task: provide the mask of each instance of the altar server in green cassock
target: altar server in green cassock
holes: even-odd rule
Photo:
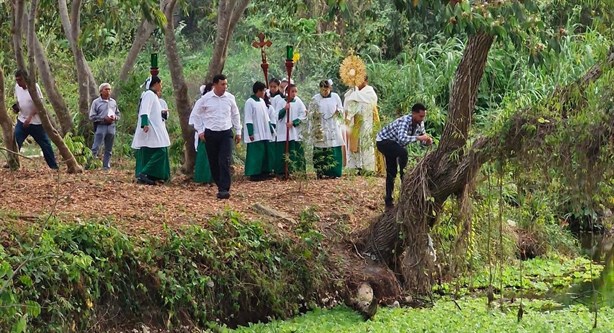
[[[196,183],[207,184],[211,184],[214,182],[211,174],[205,142],[199,138],[198,133],[203,133],[205,128],[201,117],[195,112],[203,101],[203,96],[208,92],[212,90],[212,83],[209,83],[200,87],[201,97],[197,100],[189,117],[189,125],[193,126],[195,130],[195,136],[194,141],[196,154],[196,158],[193,177],[193,181]]]
[[[343,166],[343,149],[344,143],[342,131],[343,113],[343,105],[339,95],[331,91],[332,87],[329,81],[324,80],[319,83],[320,93],[314,95],[309,105],[309,125],[311,137],[314,147],[313,157],[315,170],[318,178],[328,177],[333,178],[341,177]]]
[[[247,153],[245,165],[245,175],[250,177],[250,180],[257,181],[266,179],[272,170],[271,161],[273,157],[272,150],[273,146],[271,143],[274,126],[270,120],[269,113],[269,108],[264,101],[266,85],[260,81],[253,84],[253,95],[245,102],[244,113],[244,120],[246,125],[244,128],[244,140],[247,145]]]
[[[157,93],[162,90],[162,85],[161,80],[156,76],[152,76],[148,83],[147,90],[142,95],[139,110],[139,115],[135,132],[131,148],[136,149],[136,158],[137,160],[135,174],[139,183],[153,185],[159,180],[166,181],[170,179],[170,165],[168,155],[168,148],[170,145],[170,141],[168,133],[162,117],[162,110]]]
[[[285,100],[279,98],[274,101],[273,107],[277,112],[276,140],[273,164],[273,168],[276,174],[285,174],[285,162],[289,158],[288,173],[298,172],[306,172],[306,165],[304,149],[302,141],[303,139],[303,129],[306,119],[306,108],[304,104],[297,95],[298,90],[295,85],[291,84],[286,88],[287,96]],[[286,133],[288,127],[289,129],[288,133],[289,143],[289,156],[285,157]],[[290,115],[290,120],[287,119],[287,111]]]

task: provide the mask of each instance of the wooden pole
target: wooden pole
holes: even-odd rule
[[[289,106],[286,115],[286,133],[285,156],[285,179],[289,179],[289,162],[290,158],[289,153],[289,128],[288,124],[290,123],[290,109]],[[291,75],[294,63],[292,57],[293,59],[293,46],[288,45],[286,48],[286,57],[285,66],[287,71],[287,75],[288,85],[292,84],[291,83]],[[287,106],[291,102],[287,96]]]

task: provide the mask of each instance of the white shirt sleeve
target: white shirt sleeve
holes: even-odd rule
[[[146,92],[143,96],[141,102],[141,103],[139,111],[139,117],[143,115],[147,115],[149,118],[151,110],[153,106],[154,98],[157,100],[158,97],[152,92],[153,93]]]
[[[251,102],[249,100],[245,103],[244,110],[244,120],[245,124],[253,124],[253,111],[254,107],[253,107]],[[233,124],[234,126],[234,122],[233,120]]]
[[[343,104],[339,95],[334,93],[333,98],[335,98],[336,104],[336,108],[339,113],[343,113]]]
[[[307,118],[306,108],[304,104],[301,100],[297,98],[297,103],[299,107],[298,112],[298,119],[304,122]]]
[[[199,98],[196,102],[191,112],[189,119],[189,125],[192,125],[197,133],[199,134],[203,133],[205,129],[204,127],[204,123],[200,114],[203,111],[199,110],[203,107],[202,98]]]

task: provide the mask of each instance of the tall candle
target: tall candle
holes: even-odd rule
[[[293,53],[294,55],[293,46],[289,45],[287,46],[286,47],[286,55],[287,55],[286,59],[290,61],[293,59]]]
[[[152,53],[151,56],[151,67],[154,68],[158,68],[158,54],[156,53]]]

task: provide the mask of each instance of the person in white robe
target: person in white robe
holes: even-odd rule
[[[384,170],[384,165],[383,156],[375,151],[375,137],[379,128],[379,117],[377,108],[378,98],[374,88],[368,84],[368,80],[366,77],[364,83],[357,87],[353,88],[346,93],[344,97],[344,108],[346,115],[346,123],[348,128],[347,135],[348,150],[346,167],[349,169],[357,169],[359,173],[372,173],[383,174]]]
[[[338,94],[331,91],[332,86],[329,80],[324,80],[319,83],[320,93],[314,95],[309,105],[309,117],[310,138],[314,145],[313,156],[314,167],[318,178],[322,178],[326,177],[333,178],[341,177],[343,166],[343,146],[345,145],[342,132],[343,114],[343,105]]]
[[[211,172],[205,142],[199,138],[198,133],[203,133],[205,129],[204,123],[196,111],[200,107],[200,103],[204,102],[203,97],[205,94],[212,90],[212,83],[209,83],[200,87],[200,98],[195,103],[189,118],[188,124],[195,129],[194,138],[194,145],[196,153],[196,157],[193,176],[193,182],[201,184],[210,184],[214,183]]]
[[[271,144],[272,134],[274,129],[269,116],[270,111],[264,100],[266,85],[260,81],[253,84],[253,95],[245,102],[244,111],[244,119],[245,125],[243,138],[247,146],[247,150],[245,166],[245,175],[253,181],[265,180],[271,173],[272,169],[271,163],[273,156],[272,152],[274,145]]]
[[[291,84],[287,87],[288,96],[284,99],[275,97],[272,102],[273,109],[277,111],[274,115],[277,120],[276,128],[275,149],[273,163],[273,169],[276,174],[281,175],[285,174],[285,166],[288,162],[288,174],[295,172],[306,172],[306,166],[304,148],[302,143],[303,139],[303,128],[305,127],[306,115],[306,108],[301,99],[297,96],[298,90],[295,85]],[[288,138],[288,150],[286,155],[286,138]]]
[[[158,181],[168,181],[170,178],[170,165],[168,155],[168,148],[170,145],[170,139],[162,117],[162,110],[157,93],[162,90],[162,82],[157,76],[153,76],[149,82],[148,90],[143,93],[141,99],[137,124],[132,143],[132,148],[136,150],[136,168],[135,172],[138,183],[153,185]]]

